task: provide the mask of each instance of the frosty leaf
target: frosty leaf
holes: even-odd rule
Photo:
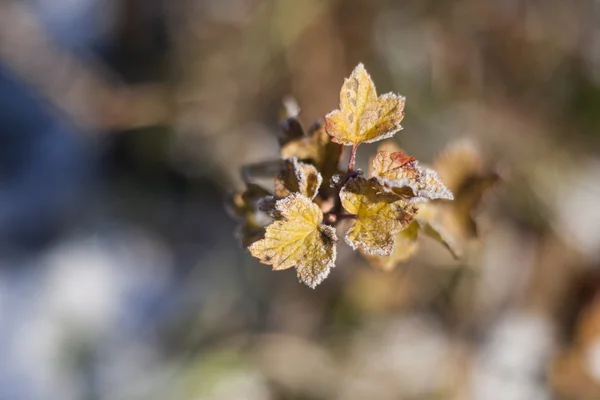
[[[264,236],[265,228],[271,221],[270,217],[259,209],[259,203],[266,197],[270,196],[270,192],[258,185],[254,184],[247,184],[246,189],[242,192],[238,192],[231,195],[227,203],[227,209],[231,215],[241,223],[237,230],[237,234],[243,246],[246,247]]]
[[[394,246],[396,233],[407,227],[413,219],[417,209],[394,194],[383,192],[383,188],[376,180],[357,177],[347,182],[339,193],[342,205],[348,212],[356,216],[354,224],[347,233],[345,237],[347,243],[354,249],[360,248],[366,254],[387,256],[391,254]]]
[[[329,113],[326,117],[325,127],[328,134],[332,136],[334,142],[346,145],[354,145],[373,142],[390,137],[402,128],[400,124],[404,116],[403,110],[405,101],[404,97],[389,93],[378,97],[374,83],[362,64],[359,64],[354,70],[349,78],[345,79],[340,94],[340,109]]]
[[[380,150],[372,160],[372,165],[371,176],[375,177],[383,186],[400,195],[407,198],[409,202],[422,202],[427,200],[442,199],[453,200],[453,193],[446,187],[434,170],[426,168],[420,167],[417,160],[401,151],[393,152],[386,150]]]
[[[419,226],[414,220],[407,228],[397,233],[393,252],[389,256],[365,255],[371,264],[385,271],[391,271],[400,263],[408,260],[415,254],[418,249],[418,236]]]
[[[293,193],[300,193],[311,199],[315,197],[322,183],[322,177],[318,170],[312,165],[299,162],[295,156],[294,158],[283,160],[280,172],[275,179],[275,194],[280,197],[286,197]]]
[[[281,151],[282,158],[289,158],[296,157],[301,161],[313,164],[321,173],[325,182],[328,182],[332,175],[337,174],[342,151],[342,146],[331,141],[331,137],[326,133],[324,128],[318,125],[314,125],[309,131],[307,135],[299,136],[294,136],[294,139],[282,144]],[[290,126],[296,126],[297,121],[293,122],[288,119]]]
[[[307,197],[296,192],[288,197],[277,201],[275,207],[284,219],[276,221],[267,227],[264,239],[255,242],[249,248],[252,255],[257,258],[264,264],[272,265],[274,270],[282,270],[295,267],[300,280],[313,289],[327,277],[335,262],[337,237],[334,229],[330,226],[322,224],[323,214],[320,208]]]

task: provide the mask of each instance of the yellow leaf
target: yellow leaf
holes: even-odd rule
[[[400,124],[404,116],[404,108],[405,98],[391,93],[378,97],[374,83],[362,64],[359,64],[354,70],[349,78],[345,79],[340,94],[340,109],[332,112],[326,116],[325,128],[328,134],[332,136],[334,142],[346,145],[357,145],[361,143],[370,143],[390,137],[402,128]]]
[[[407,261],[415,254],[418,249],[418,237],[419,225],[414,220],[406,229],[402,230],[396,234],[394,249],[390,256],[366,255],[371,264],[385,271],[392,271],[399,263]]]
[[[301,193],[312,200],[317,194],[322,182],[322,177],[318,170],[312,165],[299,162],[297,158],[294,157],[290,159],[283,160],[280,172],[275,179],[275,195],[282,197],[286,197],[293,193]]]
[[[320,208],[307,197],[299,193],[295,193],[276,202],[275,207],[284,219],[276,221],[266,228],[265,238],[254,243],[248,248],[254,257],[259,258],[261,263],[271,265],[274,270],[282,270],[295,267],[299,279],[313,289],[326,278],[334,265],[336,257],[336,246],[337,238],[333,227],[322,224],[323,214]]]
[[[388,256],[393,252],[396,234],[407,227],[413,219],[417,209],[394,194],[384,192],[382,187],[376,180],[357,177],[347,182],[339,193],[342,205],[348,212],[356,216],[355,222],[345,236],[346,242],[354,249],[360,248],[365,254]]]
[[[437,172],[432,169],[420,167],[417,160],[413,157],[407,155],[402,151],[391,152],[387,150],[380,150],[372,160],[371,176],[376,178],[384,187],[406,198],[410,202],[423,202],[428,200],[441,199],[453,200],[453,195],[438,176]]]

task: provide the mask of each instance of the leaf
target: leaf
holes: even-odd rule
[[[244,191],[233,193],[228,200],[227,204],[228,206],[228,210],[232,216],[238,219],[241,218],[245,218],[246,214],[253,212],[257,209],[258,202],[264,197],[271,195],[270,192],[259,185],[248,183]]]
[[[312,165],[299,162],[296,156],[292,158],[284,160],[282,164],[280,172],[275,179],[275,195],[282,197],[286,197],[293,193],[301,193],[312,200],[317,194],[322,182],[322,177],[318,170]]]
[[[271,195],[269,191],[256,184],[247,184],[246,189],[242,192],[233,193],[229,198],[227,202],[227,210],[231,216],[241,222],[236,231],[236,235],[240,240],[243,246],[246,247],[263,237],[265,232],[265,226],[272,222],[268,214],[260,210],[259,204],[262,200]]]
[[[281,151],[282,159],[296,157],[301,161],[313,164],[321,173],[325,182],[328,182],[333,175],[339,172],[338,168],[343,148],[342,146],[331,141],[331,137],[326,133],[324,128],[320,125],[316,125],[311,128],[306,136],[295,136],[294,139],[282,144]]]
[[[275,206],[278,199],[274,196],[266,196],[258,201],[257,206],[258,210],[265,213],[274,219],[280,219],[281,217]]]
[[[418,251],[418,238],[419,226],[417,222],[413,221],[406,229],[402,230],[396,234],[394,249],[390,256],[366,255],[366,257],[371,263],[373,265],[385,271],[392,271],[399,263],[407,261]]]
[[[486,170],[481,156],[475,147],[467,142],[458,142],[441,153],[434,163],[434,167],[455,194],[454,202],[435,201],[419,208],[419,214],[417,218],[424,229],[424,233],[439,241],[447,247],[457,256],[461,256],[467,241],[478,236],[477,226],[474,216],[478,210],[486,193],[498,183],[499,177],[495,172]]]
[[[465,140],[460,140],[445,148],[434,160],[433,166],[439,173],[441,177],[449,188],[454,192],[458,192],[464,183],[473,176],[481,175],[486,173],[484,163],[481,155],[479,151],[472,142]]]
[[[376,89],[372,80],[362,64],[359,64],[354,70],[349,78],[345,79],[340,94],[340,109],[332,112],[326,116],[325,129],[334,142],[346,145],[357,145],[361,143],[370,143],[390,137],[403,128],[400,124],[404,116],[404,108],[405,98],[391,93],[377,97]]]
[[[462,257],[464,243],[460,243],[458,238],[461,234],[454,229],[457,225],[452,212],[447,212],[448,205],[440,204],[428,203],[419,205],[419,211],[416,218],[423,233],[441,244],[449,250],[453,257],[457,259]]]
[[[342,205],[348,212],[356,216],[355,222],[345,236],[346,242],[354,249],[358,248],[367,254],[374,255],[389,256],[393,251],[395,240],[395,235],[409,225],[415,216],[416,208],[394,194],[384,192],[382,187],[376,180],[357,177],[347,182],[339,193]]]
[[[376,178],[384,187],[404,197],[410,202],[424,202],[428,200],[441,199],[453,200],[453,193],[447,188],[439,177],[436,171],[432,169],[420,167],[417,160],[413,157],[406,154],[402,151],[391,152],[387,150],[380,150],[372,160],[371,176]]]
[[[254,257],[259,258],[261,263],[273,266],[273,270],[282,270],[295,267],[299,279],[313,289],[326,278],[335,264],[337,238],[333,227],[322,224],[323,214],[320,208],[307,197],[297,192],[288,197],[277,201],[275,207],[284,219],[276,221],[266,228],[265,238],[254,243],[248,248]]]

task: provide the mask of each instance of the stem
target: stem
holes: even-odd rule
[[[355,164],[355,160],[357,149],[359,145],[360,144],[355,144],[351,146],[351,151],[348,168],[348,172],[354,171]]]

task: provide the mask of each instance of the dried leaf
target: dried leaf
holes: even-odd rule
[[[303,130],[302,126],[296,117],[287,117],[280,125],[281,129],[279,133],[279,143],[281,147],[284,147],[290,143],[301,139],[305,138],[304,130]]]
[[[342,206],[350,213],[356,216],[356,220],[346,235],[346,242],[354,249],[360,248],[365,254],[387,256],[393,252],[396,234],[407,227],[413,219],[417,210],[414,206],[407,203],[399,197],[393,194],[384,192],[382,187],[376,180],[357,177],[347,182],[341,190],[340,195]]]
[[[460,140],[445,148],[435,159],[433,166],[438,172],[445,183],[453,192],[457,192],[467,179],[474,175],[480,175],[486,172],[483,160],[479,151],[474,144],[466,140]]]
[[[485,166],[481,155],[474,145],[468,142],[461,141],[444,150],[434,162],[434,167],[448,186],[455,194],[455,200],[452,204],[454,211],[470,233],[471,238],[477,236],[476,225],[472,217],[480,206],[485,195],[499,180],[499,176],[496,172],[488,170]]]
[[[495,172],[486,171],[482,158],[474,146],[465,142],[460,142],[444,150],[434,163],[434,167],[456,196],[453,202],[436,201],[419,207],[419,214],[417,218],[424,229],[424,233],[439,241],[451,250],[456,256],[460,256],[467,241],[476,237],[478,233],[474,216],[480,205],[485,194],[498,182],[499,177]]]
[[[424,168],[419,166],[417,161],[414,157],[406,155],[403,151],[390,152],[387,150],[380,150],[372,160],[371,176],[375,177],[384,187],[404,197],[410,202],[423,202],[428,200],[441,199],[453,200],[453,195],[440,179],[436,171],[432,169]]]
[[[266,228],[265,238],[252,244],[249,249],[253,256],[259,258],[261,263],[272,265],[274,270],[282,270],[295,267],[300,281],[313,288],[324,280],[335,265],[337,236],[334,229],[330,226],[322,224],[323,214],[320,208],[307,197],[297,192],[277,202],[275,206],[284,219],[276,221]]]
[[[452,212],[448,212],[448,205],[442,204],[427,203],[419,205],[419,211],[416,218],[421,228],[422,232],[441,244],[449,250],[453,257],[458,258],[462,257],[464,244],[458,238],[461,234],[454,229],[457,225]]]
[[[373,142],[390,137],[401,129],[401,122],[404,116],[404,108],[405,98],[391,93],[377,97],[376,89],[374,83],[362,64],[359,64],[354,70],[349,78],[345,79],[340,94],[340,109],[332,112],[326,116],[325,128],[328,134],[332,136],[334,142],[346,145],[354,145]]]
[[[240,242],[241,246],[245,247],[249,246],[255,242],[264,238],[265,232],[265,226],[269,223],[263,223],[261,219],[251,216],[241,223],[235,231],[236,235]]]
[[[258,202],[258,210],[264,213],[273,219],[283,219],[280,213],[276,207],[276,203],[280,198],[273,196],[267,196],[263,198]]]
[[[418,238],[419,226],[417,222],[413,221],[406,229],[402,230],[396,234],[394,249],[390,256],[366,255],[367,259],[375,266],[385,271],[391,271],[400,263],[408,260],[415,254],[418,249]]]
[[[280,172],[275,179],[275,194],[280,197],[286,197],[293,193],[300,193],[308,197],[312,200],[317,194],[322,182],[322,177],[318,170],[312,165],[299,162],[297,156],[283,161]]]
[[[264,197],[272,194],[260,185],[250,183],[246,185],[245,191],[233,193],[230,197],[227,203],[227,209],[233,217],[244,219],[247,213],[256,211],[258,202]]]

